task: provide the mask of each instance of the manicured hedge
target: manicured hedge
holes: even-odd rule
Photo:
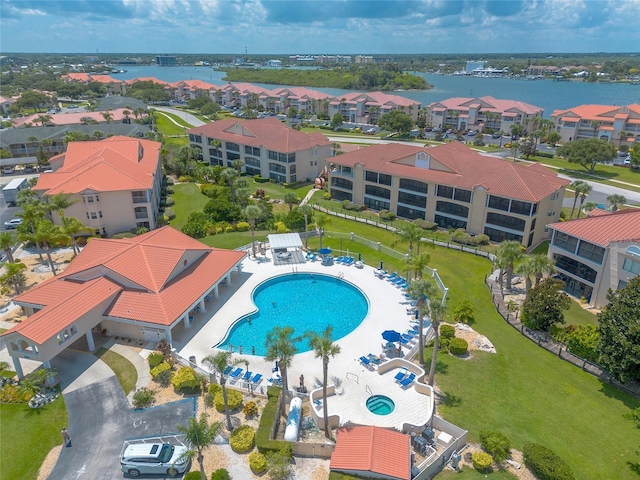
[[[451,339],[455,337],[455,327],[451,325],[445,324],[444,324],[440,326],[440,337],[443,338],[447,338]]]
[[[291,445],[286,442],[278,440],[270,440],[270,435],[272,427],[278,415],[278,401],[281,391],[279,387],[271,387],[268,389],[267,394],[268,400],[266,406],[263,408],[259,426],[256,435],[256,445],[259,451],[264,454],[271,452],[277,452],[281,450],[284,445]]]
[[[197,376],[193,368],[189,367],[183,367],[173,376],[172,381],[175,390],[180,391],[192,391],[200,386],[201,380]]]
[[[152,352],[147,358],[150,368],[154,368],[161,364],[164,360],[164,354],[160,352]]]
[[[575,476],[570,468],[564,461],[548,448],[538,444],[532,443],[528,443],[524,445],[523,454],[525,464],[539,480],[575,480]]]
[[[150,372],[152,379],[156,380],[160,374],[161,374],[166,371],[170,371],[171,370],[171,366],[169,363],[165,362],[161,362],[161,363],[157,365],[153,368],[150,371]]]
[[[468,347],[468,342],[461,338],[452,338],[449,344],[449,350],[451,354],[456,355],[463,355],[467,353]]]
[[[472,454],[472,462],[475,469],[480,472],[484,472],[490,468],[493,462],[491,456],[484,452],[476,452]]]
[[[229,473],[226,469],[222,468],[213,472],[211,476],[211,480],[231,480],[231,477]],[[198,477],[198,480],[200,480],[200,477]]]
[[[235,428],[229,437],[229,443],[233,451],[237,453],[245,453],[251,451],[255,445],[255,431],[249,424]]]
[[[259,474],[266,470],[267,466],[267,461],[265,455],[257,451],[253,451],[249,456],[249,465],[251,469],[254,474]]]
[[[269,182],[269,178],[263,178],[258,175],[255,175],[253,178],[256,183],[267,183]]]
[[[232,411],[238,408],[242,404],[243,398],[242,394],[239,391],[231,389],[226,389],[227,397],[227,401],[229,410]],[[221,388],[214,396],[214,401],[215,407],[218,412],[224,412],[224,397]]]

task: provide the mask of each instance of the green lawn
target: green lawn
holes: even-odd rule
[[[68,420],[64,401],[61,395],[57,400],[46,406],[36,409],[29,408],[27,404],[0,404],[1,433],[0,438],[0,448],[2,460],[0,464],[0,478],[8,479],[36,480],[37,472],[50,449],[62,443],[60,432],[61,428],[67,425]]]
[[[225,233],[207,236],[199,240],[207,245],[218,248],[233,249],[245,245],[250,244],[252,240],[251,231],[239,232]],[[256,247],[257,249],[258,242],[265,242],[267,239],[267,235],[274,232],[264,231],[256,231],[254,232]]]
[[[192,183],[184,183],[172,186],[174,193],[171,195],[175,201],[175,205],[174,210],[177,217],[169,224],[175,229],[180,230],[186,223],[189,215],[193,212],[201,212],[204,206],[210,199],[202,194],[198,186]]]
[[[590,311],[585,309],[576,301],[572,301],[569,311],[566,311],[565,314],[566,325],[589,325],[589,324],[597,326],[598,325],[597,316]]]
[[[99,358],[111,368],[115,374],[126,395],[134,389],[137,379],[137,371],[132,363],[130,362],[124,357],[114,352],[101,347],[95,354]]]
[[[447,469],[443,471],[436,476],[437,480],[468,480],[485,479],[485,478],[493,480],[514,480],[518,478],[516,476],[506,471],[495,470],[489,473],[481,473],[470,467],[465,466],[462,471],[458,472]]]
[[[548,240],[540,243],[531,253],[534,254],[547,254],[549,245],[549,241]]]

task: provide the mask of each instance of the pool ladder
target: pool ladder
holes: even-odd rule
[[[368,385],[367,384],[365,389],[367,394],[368,392],[369,397],[373,396],[373,392],[372,391]]]

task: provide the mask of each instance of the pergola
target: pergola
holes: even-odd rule
[[[276,265],[299,263],[304,263],[304,257],[301,250],[303,246],[303,243],[299,234],[297,233],[287,233],[285,234],[280,234],[268,235],[269,247],[271,251],[273,260]]]

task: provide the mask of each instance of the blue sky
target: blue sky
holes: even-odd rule
[[[3,52],[61,52],[218,53],[243,54],[246,47],[253,54],[286,53],[342,53],[346,54],[389,53],[614,52],[640,52],[640,30],[638,26],[640,0],[501,0],[152,0],[0,0],[0,47]]]

